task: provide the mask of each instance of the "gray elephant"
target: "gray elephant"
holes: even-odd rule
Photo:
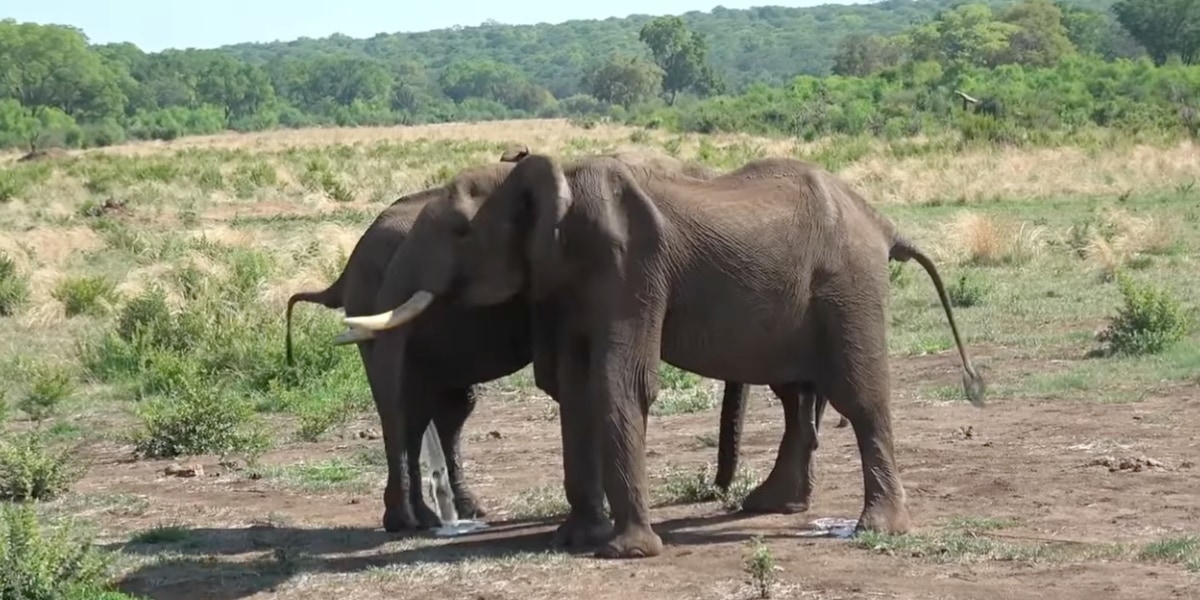
[[[446,460],[446,469],[458,516],[469,518],[486,515],[477,498],[468,488],[462,473],[459,450],[461,429],[476,403],[475,384],[497,379],[525,367],[532,359],[530,314],[527,300],[518,297],[482,309],[451,306],[430,307],[429,314],[411,335],[403,353],[377,349],[371,335],[360,332],[340,339],[339,343],[357,342],[380,417],[388,463],[388,481],[384,496],[383,527],[389,531],[436,526],[442,521],[424,503],[418,458],[421,438],[436,429]],[[505,150],[500,162],[464,170],[447,185],[406,195],[384,210],[361,236],[339,277],[325,290],[300,292],[290,297],[287,304],[287,362],[293,364],[291,318],[295,303],[315,302],[331,309],[343,308],[349,317],[375,312],[374,303],[389,263],[401,250],[424,205],[462,201],[479,202],[497,187],[515,163],[529,154],[526,147],[518,145]],[[723,394],[715,485],[727,490],[735,474],[747,391],[745,385],[728,381]],[[620,152],[612,155],[615,159],[666,170],[675,169],[700,177],[716,176],[714,172],[653,153]],[[380,373],[397,371],[397,365],[404,365],[402,395],[389,388],[380,389]],[[542,386],[556,402],[557,391],[543,379]],[[436,261],[436,255],[418,254]]]
[[[647,412],[658,391],[656,372],[660,359],[708,378],[769,385],[785,404],[785,429],[773,471],[754,493],[764,505],[808,504],[816,421],[800,411],[800,395],[824,397],[853,426],[860,453],[865,495],[857,529],[899,533],[909,530],[909,516],[893,448],[887,344],[888,260],[914,260],[926,270],[938,293],[962,361],[964,386],[971,403],[982,407],[984,387],[965,350],[940,276],[933,262],[842,180],[815,165],[788,158],[757,159],[730,173],[706,180],[634,167],[608,157],[588,157],[563,166],[550,156],[532,155],[522,159],[499,188],[483,202],[431,202],[420,215],[411,235],[444,261],[393,261],[381,287],[380,304],[396,308],[346,321],[352,331],[365,327],[385,339],[379,332],[405,324],[415,332],[425,320],[414,318],[435,300],[467,306],[490,306],[526,297],[533,307],[534,369],[539,379],[557,378],[564,433],[565,489],[573,510],[559,534],[582,544],[600,544],[599,557],[643,557],[661,554],[662,541],[650,526],[644,444]],[[601,507],[607,496],[614,522],[611,530]]]

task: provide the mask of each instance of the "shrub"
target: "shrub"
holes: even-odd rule
[[[0,444],[0,499],[12,501],[37,501],[51,499],[66,491],[82,472],[74,466],[67,451],[51,451],[37,433],[27,433]]]
[[[69,524],[61,524],[51,528],[42,527],[33,509],[26,505],[0,505],[0,574],[0,600],[64,600],[105,598],[115,600],[124,596],[120,594],[110,593],[108,577],[109,557],[93,545],[89,537],[77,533],[77,528]]]
[[[974,277],[964,273],[959,276],[958,280],[947,288],[947,296],[953,306],[966,308],[980,304],[988,291],[988,286]]]
[[[1165,290],[1146,284],[1139,284],[1123,273],[1118,273],[1116,277],[1125,303],[1100,336],[1101,341],[1107,343],[1109,354],[1138,355],[1157,354],[1179,341],[1187,334],[1190,326],[1190,319],[1177,300]]]
[[[184,385],[172,394],[149,399],[138,411],[142,427],[132,436],[136,455],[149,458],[168,458],[176,456],[246,451],[251,452],[264,448],[266,441],[260,433],[245,426],[252,416],[252,405],[237,396],[202,382],[196,386]]]
[[[70,372],[59,366],[41,365],[30,370],[27,375],[30,385],[24,399],[18,403],[18,407],[31,419],[38,422],[43,421],[55,415],[62,403],[70,397],[75,391],[75,383]]]
[[[80,315],[101,316],[107,313],[111,304],[116,298],[115,283],[106,277],[100,276],[84,276],[86,277],[64,279],[57,287],[53,293],[53,297],[63,303],[66,316],[70,317]]]
[[[11,316],[28,301],[30,290],[28,279],[17,271],[15,263],[12,258],[0,252],[0,316]]]

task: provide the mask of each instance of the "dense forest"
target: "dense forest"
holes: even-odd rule
[[[183,135],[318,125],[372,125],[527,117],[611,118],[648,126],[697,131],[744,131],[814,137],[835,133],[900,137],[952,126],[970,137],[1013,143],[1097,126],[1196,134],[1200,123],[1200,3],[1195,0],[888,0],[874,4],[691,12],[677,17],[640,16],[524,26],[494,24],[355,39],[336,34],[327,38],[145,53],[131,43],[91,45],[84,32],[70,26],[0,21],[0,147],[97,146],[133,139],[172,139]]]

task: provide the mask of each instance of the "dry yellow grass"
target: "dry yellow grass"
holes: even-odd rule
[[[846,140],[828,139],[811,142],[743,135],[682,135],[609,124],[586,129],[562,120],[537,119],[405,127],[309,129],[191,137],[168,142],[140,142],[93,150],[68,152],[64,155],[177,156],[180,162],[194,159],[176,154],[187,149],[240,151],[227,159],[210,153],[199,166],[215,170],[221,185],[206,192],[189,179],[123,183],[101,193],[90,192],[85,176],[58,166],[50,176],[0,208],[0,250],[9,254],[31,276],[34,306],[26,317],[44,320],[62,311],[49,293],[75,256],[104,247],[105,239],[74,217],[82,204],[110,198],[129,201],[135,212],[128,228],[188,237],[202,236],[222,244],[254,248],[272,254],[284,266],[286,277],[273,278],[263,292],[271,302],[281,302],[296,289],[327,285],[375,212],[399,195],[427,186],[470,163],[497,160],[492,150],[464,148],[428,154],[424,149],[371,152],[381,144],[478,141],[493,144],[525,143],[535,152],[571,153],[665,146],[685,160],[707,156],[728,166],[753,156],[818,156],[835,151]],[[873,141],[862,147],[865,154],[837,171],[874,203],[920,203],[1109,194],[1168,189],[1200,178],[1200,150],[1192,142],[1165,147],[1115,145],[1103,151],[1073,148],[977,149],[953,154],[932,150],[897,160],[886,141]],[[988,264],[1021,261],[1041,251],[1044,229],[1018,223],[1003,223],[966,212],[947,228],[945,252],[958,259]],[[1095,241],[1087,254],[1100,264],[1117,264],[1171,242],[1161,223],[1117,212],[1104,218],[1116,236]],[[334,163],[334,176],[351,197],[335,199],[327,192],[304,185],[306,161],[287,154],[290,149],[317,150],[337,144],[351,146],[351,158]],[[358,222],[314,225],[304,235],[288,238],[265,223],[277,216],[316,217],[347,209],[364,215]],[[123,292],[139,291],[164,272],[153,265],[140,265],[137,270],[116,274]],[[269,172],[269,182],[239,195],[233,183],[247,169]],[[315,240],[323,250],[319,256],[294,257]],[[902,142],[933,147],[945,141],[927,139]],[[237,218],[259,219],[261,224],[230,223]]]
[[[944,242],[939,249],[942,255],[957,261],[980,265],[1021,264],[1039,255],[1045,247],[1045,228],[1022,222],[1001,221],[975,212],[965,210],[960,212],[955,219],[947,224],[943,233]]]

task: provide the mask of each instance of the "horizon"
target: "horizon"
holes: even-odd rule
[[[211,0],[202,4],[181,4],[155,3],[150,0],[62,0],[52,3],[28,3],[8,8],[0,18],[43,24],[67,25],[81,29],[91,44],[133,43],[146,52],[159,52],[168,49],[210,49],[239,44],[285,43],[304,38],[322,39],[339,33],[359,40],[381,34],[416,33],[460,27],[476,27],[490,20],[506,26],[545,24],[625,18],[636,15],[680,15],[693,11],[710,12],[718,6],[732,10],[769,6],[808,8],[823,5],[873,4],[880,0],[613,0],[602,5],[576,5],[584,8],[572,8],[565,3],[529,2],[516,6],[481,0],[447,0],[407,11],[382,0],[347,0],[334,4],[312,2],[289,9],[284,0],[258,0],[252,3],[235,0]],[[228,15],[240,13],[253,16],[231,19]],[[458,17],[465,11],[475,15],[469,19]]]

